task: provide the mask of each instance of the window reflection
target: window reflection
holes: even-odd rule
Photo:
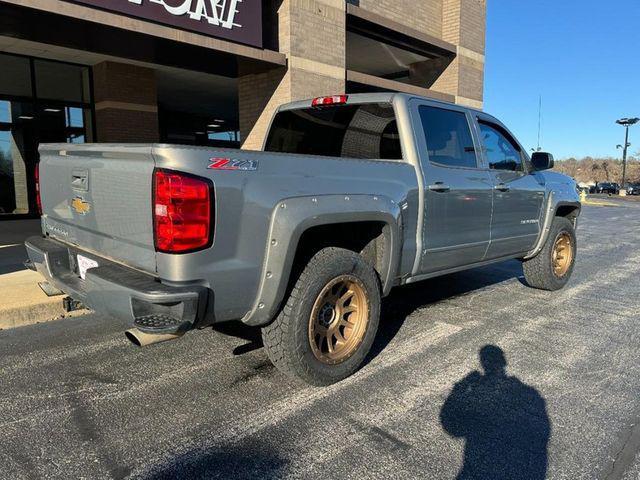
[[[38,145],[42,143],[82,143],[92,141],[89,79],[90,71],[89,67],[8,54],[0,54],[0,217],[4,214],[27,214],[36,212],[34,171],[39,160]],[[35,85],[31,84],[34,77]]]
[[[0,94],[5,95],[12,96],[31,97],[32,93],[30,62],[28,58],[17,56],[4,54],[0,54]]]
[[[43,98],[73,102],[85,102],[89,101],[88,83],[85,79],[88,71],[87,67],[72,65],[56,62],[40,60],[35,60],[34,63],[36,83],[36,93],[38,97]]]
[[[78,134],[72,133],[67,136],[67,143],[71,143],[78,144],[85,143],[85,138],[84,134]]]
[[[11,106],[10,102],[6,101],[0,100],[0,123],[7,123],[11,121]]]
[[[24,138],[20,131],[0,130],[0,214],[14,213],[21,214],[29,213],[29,208],[27,182],[27,173],[26,166],[23,155],[24,151]]]
[[[81,128],[84,126],[83,115],[83,109],[74,107],[66,107],[65,111],[66,115],[66,127],[74,127]]]

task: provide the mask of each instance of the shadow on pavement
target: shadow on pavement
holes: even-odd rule
[[[21,271],[26,269],[24,263],[28,257],[24,245],[16,245],[14,246],[5,246],[0,248],[0,275]]]
[[[507,375],[506,370],[507,363],[504,352],[498,346],[488,345],[479,350],[480,360],[484,373],[473,371],[455,385],[441,409],[440,418],[443,429],[452,437],[465,439],[463,466],[457,476],[458,480],[474,479],[479,480],[486,479],[499,480],[504,479],[543,480],[546,476],[548,460],[547,449],[551,431],[551,426],[544,399],[536,389],[525,384],[516,377]]]
[[[287,462],[271,451],[264,444],[258,445],[232,445],[224,449],[206,449],[191,451],[177,457],[166,464],[154,468],[152,472],[136,477],[148,480],[158,480],[182,478],[197,479],[262,479],[266,480],[282,478],[286,476]]]
[[[393,290],[390,296],[383,299],[379,331],[365,365],[381,353],[397,334],[408,317],[416,310],[438,302],[465,295],[477,290],[515,278],[520,278],[522,274],[522,266],[520,261],[514,260],[499,264],[475,269],[444,276],[405,286]],[[263,347],[260,328],[247,326],[238,321],[212,325],[213,330],[223,334],[245,340],[247,343],[234,348],[233,355],[242,355]]]
[[[522,263],[516,259],[502,263],[461,272],[431,279],[394,289],[388,297],[383,300],[379,331],[371,351],[368,357],[368,362],[380,354],[399,332],[407,318],[418,309],[446,300],[465,295],[489,286],[522,276]]]

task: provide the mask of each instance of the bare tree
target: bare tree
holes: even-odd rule
[[[622,161],[610,157],[606,158],[585,157],[581,159],[569,158],[556,162],[555,170],[566,174],[572,177],[578,182],[591,183],[608,181],[621,183],[622,177]],[[627,169],[628,181],[632,183],[636,183],[640,182],[640,155],[628,159]]]

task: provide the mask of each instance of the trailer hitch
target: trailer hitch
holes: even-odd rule
[[[75,311],[84,309],[85,307],[83,303],[79,301],[75,300],[70,297],[66,296],[62,301],[63,307],[64,310],[68,313]]]

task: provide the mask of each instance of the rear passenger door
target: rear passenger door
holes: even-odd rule
[[[544,176],[530,170],[525,152],[512,135],[496,120],[487,116],[479,116],[478,121],[478,129],[484,157],[490,170],[494,191],[494,202],[491,229],[491,242],[487,255],[488,259],[501,257],[529,251],[534,246],[540,232],[542,207],[545,194]]]
[[[486,169],[480,168],[478,154],[480,147],[471,127],[473,120],[464,108],[417,100],[412,101],[412,115],[414,119],[416,142],[424,181],[422,255],[418,273],[427,273],[449,269],[483,260],[490,240],[490,232],[492,201],[492,184],[490,174]]]

